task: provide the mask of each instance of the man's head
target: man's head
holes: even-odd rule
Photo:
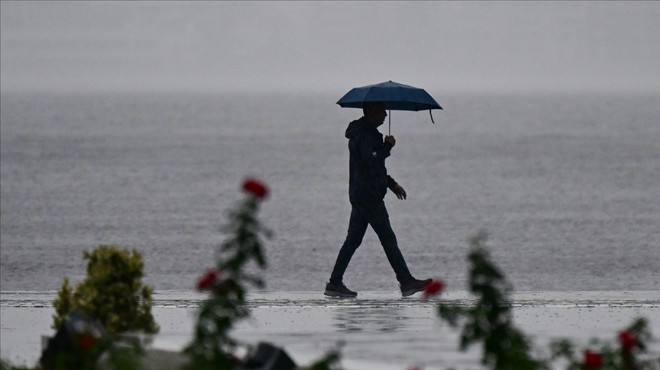
[[[365,118],[372,124],[376,127],[378,127],[384,123],[384,120],[387,115],[384,104],[383,102],[366,102],[363,107],[363,113]]]

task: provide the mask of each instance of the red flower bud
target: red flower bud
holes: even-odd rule
[[[603,365],[603,359],[601,354],[600,353],[594,352],[587,350],[584,355],[584,368],[592,370],[601,369]]]
[[[219,277],[219,272],[215,269],[210,269],[198,280],[197,285],[197,289],[200,291],[210,290],[214,285]]]
[[[438,295],[443,291],[444,285],[442,281],[433,279],[432,282],[427,285],[423,292],[423,298],[426,299],[433,296]]]
[[[622,349],[626,351],[630,351],[637,345],[637,341],[635,335],[627,331],[623,331],[619,333],[618,338],[621,345]]]
[[[244,181],[242,188],[245,192],[253,196],[258,199],[265,199],[268,195],[268,188],[261,182],[255,179],[248,179]]]

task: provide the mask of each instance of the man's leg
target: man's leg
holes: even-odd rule
[[[370,224],[376,233],[382,245],[388,260],[396,275],[397,280],[402,284],[415,280],[409,270],[402,254],[398,246],[396,236],[391,226],[388,213],[384,203],[382,201],[372,205],[368,218]]]
[[[354,253],[361,244],[368,225],[368,220],[358,206],[352,205],[352,209],[350,217],[349,225],[346,239],[341,248],[338,255],[331,275],[330,282],[334,284],[342,284],[343,276]]]

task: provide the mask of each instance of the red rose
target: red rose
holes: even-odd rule
[[[81,348],[85,351],[89,351],[94,345],[95,341],[95,338],[89,335],[83,335],[80,339],[80,344]]]
[[[197,282],[197,289],[200,291],[210,290],[214,285],[219,278],[219,274],[217,270],[211,269],[206,272]]]
[[[430,297],[437,295],[441,293],[444,287],[443,282],[439,280],[438,280],[433,279],[432,282],[427,285],[423,292],[423,297],[424,299],[428,299]]]
[[[622,347],[625,351],[629,351],[633,349],[637,344],[636,337],[631,333],[627,331],[623,331],[619,333],[618,338],[620,343]]]
[[[594,352],[587,350],[586,352],[585,350],[584,361],[584,367],[587,369],[598,369],[602,368],[603,363],[603,359],[601,354],[596,352]]]
[[[255,179],[246,179],[243,184],[243,190],[250,194],[258,199],[265,199],[268,194],[268,188],[261,182]]]

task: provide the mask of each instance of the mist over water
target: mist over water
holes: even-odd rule
[[[334,105],[342,93],[293,95],[281,94],[3,94],[1,118],[1,290],[57,290],[64,276],[80,281],[86,272],[81,252],[105,243],[136,249],[144,255],[146,281],[158,290],[192,290],[197,277],[213,264],[215,249],[225,238],[218,227],[226,222],[226,210],[241,200],[240,185],[245,176],[257,176],[273,190],[261,211],[262,220],[275,234],[265,245],[268,258],[267,289],[273,291],[322,291],[348,226],[348,151],[344,131],[349,121],[360,117],[361,111]],[[392,112],[392,131],[398,142],[387,162],[389,173],[406,188],[410,198],[403,202],[388,194],[386,202],[400,246],[414,275],[440,277],[451,291],[465,290],[467,238],[483,227],[490,232],[489,248],[518,291],[660,290],[660,187],[660,95],[462,95],[434,96],[446,110],[434,113],[436,124],[431,124],[428,112]],[[396,291],[397,283],[375,235],[370,230],[344,277],[350,288],[366,291]]]
[[[436,91],[639,91],[660,93],[660,48],[656,39],[660,31],[660,4],[653,2],[380,2],[376,5],[362,2],[178,2],[160,1],[138,2],[36,2],[4,1],[1,5],[2,90],[85,91],[238,91],[307,91],[311,89],[347,89],[390,79]]]

